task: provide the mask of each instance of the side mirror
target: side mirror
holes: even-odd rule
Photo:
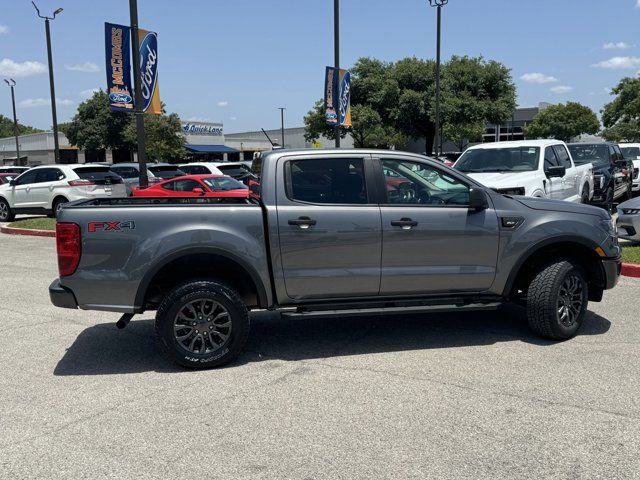
[[[479,211],[486,210],[489,206],[484,190],[477,188],[471,188],[469,192],[469,209],[472,210]]]
[[[204,189],[197,187],[192,190],[192,193],[199,195],[204,195],[205,193]]]
[[[16,181],[13,179],[9,181],[9,185],[11,186],[15,186],[16,185]]]
[[[551,166],[553,167],[548,167],[545,172],[548,178],[561,178],[565,176],[566,174],[566,167],[562,166]]]

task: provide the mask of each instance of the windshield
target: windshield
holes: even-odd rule
[[[469,173],[490,172],[517,172],[534,171],[538,169],[540,148],[536,147],[515,147],[511,148],[483,148],[471,150],[467,150],[456,163],[454,168],[460,171]]]
[[[202,180],[211,190],[216,191],[225,191],[243,189],[247,188],[244,184],[232,178],[228,177],[210,177],[202,179]]]
[[[156,176],[164,179],[168,179],[173,178],[178,176],[182,176],[187,175],[183,171],[173,166],[159,166],[149,166],[148,169]]]
[[[629,159],[636,160],[640,159],[640,147],[620,147],[621,150],[625,159]]]
[[[575,145],[569,145],[569,149],[576,165],[583,165],[589,163],[596,165],[605,165],[609,163],[608,152],[609,147],[606,145],[583,144],[578,145],[574,144]]]
[[[111,171],[109,167],[88,167],[84,168],[77,168],[73,170],[78,175],[80,179],[87,180],[103,180],[108,178],[112,180],[115,180],[119,178],[117,174]]]
[[[229,176],[235,177],[242,176],[250,173],[250,169],[249,169],[244,165],[240,164],[238,165],[218,165],[217,167],[220,171],[226,175],[231,175]]]

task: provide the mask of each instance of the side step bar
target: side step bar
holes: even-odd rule
[[[442,313],[447,312],[470,311],[496,310],[502,303],[497,302],[493,303],[481,303],[461,305],[441,305],[401,306],[370,308],[356,309],[358,308],[335,310],[305,311],[292,310],[294,311],[282,309],[282,318],[322,318],[334,316],[363,316],[385,314],[403,314],[426,313]]]

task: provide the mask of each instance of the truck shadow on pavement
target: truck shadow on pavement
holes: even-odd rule
[[[382,315],[363,317],[342,317],[319,319],[285,319],[276,314],[263,312],[252,315],[252,329],[245,352],[227,367],[275,359],[290,361],[403,351],[492,345],[497,343],[519,341],[540,346],[549,346],[558,343],[541,339],[529,331],[523,309],[515,306],[505,306],[496,311],[436,314]],[[120,374],[152,371],[169,373],[186,371],[165,357],[156,342],[152,320],[135,320],[122,332],[112,324],[101,324],[88,328],[79,335],[56,366],[54,374],[60,376]],[[588,312],[579,336],[601,335],[607,332],[611,325],[610,321],[592,312]]]

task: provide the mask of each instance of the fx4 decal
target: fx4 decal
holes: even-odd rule
[[[121,231],[127,229],[131,230],[135,229],[135,221],[109,221],[107,222],[90,222],[88,225],[88,233],[94,233],[98,231]]]

